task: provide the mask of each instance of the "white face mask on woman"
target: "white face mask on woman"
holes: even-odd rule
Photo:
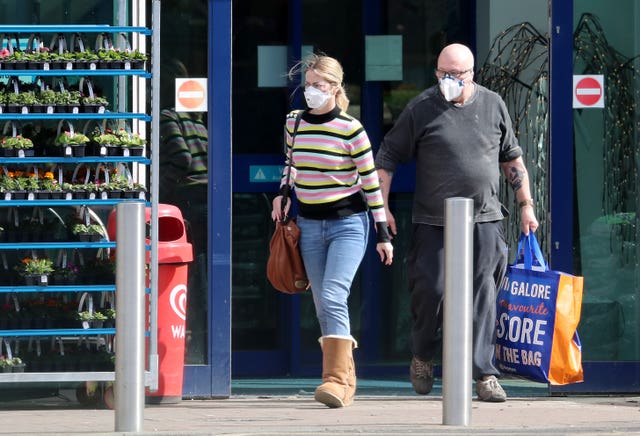
[[[332,95],[328,92],[324,92],[316,88],[309,86],[304,92],[305,99],[307,104],[309,108],[314,109],[320,108],[324,106]]]
[[[447,101],[451,101],[457,98],[461,95],[464,85],[463,81],[452,77],[447,75],[439,79],[439,87],[444,97]]]

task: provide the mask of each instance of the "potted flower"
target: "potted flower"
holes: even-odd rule
[[[127,132],[124,128],[120,128],[116,133],[119,138],[122,149],[122,154],[125,156],[141,156],[143,152],[146,140],[141,137],[138,133],[133,133]]]
[[[81,95],[80,91],[76,90],[71,91],[67,90],[64,90],[56,93],[56,103],[58,111],[65,112],[78,113],[79,111]]]
[[[105,235],[103,228],[98,224],[93,223],[88,225],[81,223],[75,223],[72,228],[72,233],[78,237],[80,241],[89,242],[96,242],[101,240]]]
[[[121,56],[124,62],[124,69],[144,69],[144,64],[147,59],[147,55],[136,49],[134,50],[128,50],[121,52]]]
[[[103,113],[106,109],[109,103],[107,99],[103,97],[99,96],[88,96],[84,97],[81,97],[81,103],[83,107],[84,112],[97,113]]]
[[[7,373],[12,372],[13,363],[13,359],[4,356],[0,356],[0,368],[1,372]]]
[[[54,272],[53,262],[47,258],[24,257],[16,267],[16,270],[20,276],[24,277],[27,285],[32,285],[36,284],[43,285],[47,285],[48,281],[48,276]]]
[[[97,53],[89,49],[83,50],[85,51],[75,52],[77,66],[80,67],[92,70],[96,69],[96,65],[99,60]]]
[[[33,156],[33,144],[32,140],[21,135],[15,136],[4,136],[0,142],[2,148],[5,152],[5,156],[15,156],[22,157]],[[9,152],[9,150],[13,150],[13,153]]]
[[[50,113],[54,113],[56,109],[57,99],[56,92],[51,89],[42,90],[36,94],[36,99],[39,104],[43,106],[43,109],[41,109],[41,112]]]
[[[104,321],[108,319],[105,315],[100,312],[96,312],[85,310],[77,313],[76,318],[77,320],[81,321],[83,328],[102,328]]]
[[[43,174],[39,180],[39,188],[41,192],[48,192],[50,198],[56,199],[60,199],[64,198],[64,192],[62,187],[52,172],[48,171]]]
[[[101,68],[122,69],[124,65],[121,52],[116,48],[103,49],[98,50],[97,54],[99,58]]]
[[[37,102],[34,91],[23,91],[21,92],[14,92],[6,94],[6,111],[10,113],[28,113],[30,108]]]
[[[76,157],[83,157],[85,154],[85,149],[86,145],[89,141],[88,137],[82,133],[68,131],[64,131],[57,135],[54,141],[54,146],[62,147],[62,156],[69,157],[73,156]]]
[[[4,194],[5,199],[26,199],[27,193],[26,189],[28,180],[28,178],[23,176],[22,172],[14,171],[10,171],[6,174],[0,174],[0,193]]]
[[[13,357],[11,360],[12,372],[24,372],[25,370],[26,365],[22,360],[20,357]]]
[[[85,144],[89,142],[89,138],[85,135],[78,132],[64,131],[55,138],[54,143],[56,145],[62,146],[71,145],[80,145]]]
[[[53,275],[54,283],[58,285],[64,285],[73,284],[77,281],[77,277],[79,273],[79,269],[73,262],[69,262],[65,265],[56,267]]]
[[[105,308],[100,311],[105,317],[104,326],[106,328],[113,328],[115,325],[116,313],[115,309],[109,308]]]

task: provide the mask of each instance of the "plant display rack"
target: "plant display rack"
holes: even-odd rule
[[[78,322],[77,327],[65,327],[14,329],[0,329],[0,356],[7,353],[6,345],[17,345],[21,349],[38,347],[44,342],[64,344],[101,343],[109,347],[117,330],[113,327],[93,327],[85,328]],[[84,157],[43,155],[37,153],[29,157],[0,157],[0,168],[20,168],[24,169],[51,166],[70,168],[81,164],[89,168],[139,165],[149,167],[152,161],[148,156],[121,156],[89,155]],[[16,35],[68,35],[74,38],[80,35],[90,35],[99,38],[117,37],[137,33],[147,37],[152,35],[152,29],[145,27],[98,25],[0,25],[0,35],[18,40]],[[125,80],[129,77],[153,78],[141,65],[123,65],[119,68],[97,67],[88,63],[82,68],[65,67],[57,68],[29,65],[24,69],[9,69],[0,62],[0,77],[5,77],[10,81],[19,76],[40,77],[65,77],[78,76],[89,79],[95,76],[107,76],[117,80]],[[39,295],[45,300],[52,296],[73,295],[77,304],[78,295],[91,296],[108,296],[108,300],[115,301],[115,283],[89,284],[85,283],[59,284],[54,283],[49,285],[37,285],[15,284],[0,286],[0,302],[12,302],[16,296]],[[10,196],[0,199],[0,214],[12,211],[54,211],[64,208],[83,211],[82,217],[88,221],[90,217],[88,211],[92,206],[113,207],[123,199],[98,197],[86,199],[69,196],[59,199],[31,197],[24,199],[16,199]],[[149,124],[153,121],[149,114],[105,110],[90,112],[51,110],[37,113],[27,109],[16,113],[0,112],[0,126],[5,123],[50,120],[84,121],[91,120],[140,120]],[[15,382],[79,382],[83,381],[108,382],[114,380],[114,370],[64,370],[34,372],[29,370],[29,361],[25,372],[0,372],[0,383]],[[98,241],[30,241],[0,242],[0,253],[19,252],[86,252],[107,251],[116,247],[116,243],[106,238]],[[158,375],[146,371],[144,376],[148,380]],[[157,206],[153,197],[146,199],[153,207]],[[148,154],[153,157],[153,146],[147,146]],[[140,102],[139,107],[146,107],[146,102]],[[153,79],[152,86],[157,86],[157,79]],[[150,268],[156,268],[151,261]],[[150,330],[156,328],[152,323]]]

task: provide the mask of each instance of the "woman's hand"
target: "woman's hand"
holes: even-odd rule
[[[393,245],[389,242],[380,242],[376,244],[376,249],[380,256],[381,261],[386,265],[391,265],[393,260]]]
[[[282,221],[288,214],[291,203],[290,198],[287,198],[287,202],[284,209],[284,213],[282,213],[282,202],[283,196],[279,195],[273,199],[272,204],[272,211],[271,216],[273,221]]]

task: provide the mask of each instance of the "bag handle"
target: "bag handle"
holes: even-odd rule
[[[290,150],[288,154],[287,169],[287,174],[283,192],[282,195],[283,197],[281,203],[281,210],[283,218],[283,222],[286,223],[288,220],[284,213],[285,207],[287,203],[287,200],[290,196],[291,191],[290,182],[291,172],[293,160],[292,158],[292,154],[295,142],[295,137],[304,111],[300,110],[296,116],[293,132],[292,133],[291,146]]]
[[[524,269],[528,270],[532,270],[533,266],[533,256],[541,267],[546,271],[550,270],[541,251],[539,244],[533,232],[530,232],[528,236],[523,233],[521,233],[517,248],[518,258],[524,260]],[[523,255],[520,257],[521,250],[523,250]]]

